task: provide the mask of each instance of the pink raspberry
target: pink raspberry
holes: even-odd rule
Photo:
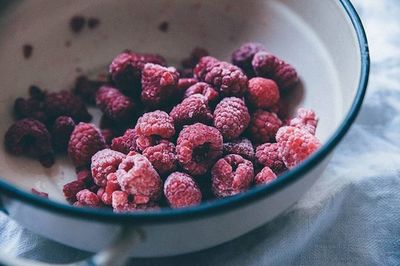
[[[155,108],[163,106],[168,105],[171,100],[170,98],[175,91],[178,83],[179,75],[175,68],[171,67],[167,68],[159,65],[149,63],[144,66],[142,73],[142,90],[141,97],[142,101],[145,105],[150,107]]]
[[[286,166],[290,169],[301,163],[303,161],[315,151],[321,147],[321,143],[316,137],[305,130],[299,129],[295,127],[290,126],[286,126],[279,129],[276,135],[276,139],[278,143],[278,152]]]
[[[203,82],[197,82],[191,86],[186,90],[184,94],[184,98],[187,98],[195,94],[201,94],[206,97],[207,100],[210,105],[215,103],[218,101],[219,95],[217,91],[212,87],[208,84]]]
[[[51,133],[52,137],[52,141],[54,149],[58,151],[63,152],[67,151],[69,139],[75,127],[75,123],[73,119],[71,117],[65,116],[59,116],[55,121],[52,127]]]
[[[267,142],[274,141],[275,134],[282,125],[282,121],[279,119],[275,113],[271,113],[267,111],[261,110],[257,110],[252,116],[249,128],[249,131],[253,140],[258,143],[263,143]]]
[[[104,188],[104,192],[100,195],[102,196],[100,197],[103,203],[108,206],[112,205],[112,195],[115,191],[119,191],[122,189],[121,188],[118,182],[116,173],[110,173],[106,178],[106,184]]]
[[[51,167],[54,163],[54,152],[52,146],[51,136],[45,126],[39,121],[28,118],[17,121],[13,124],[7,131],[5,135],[5,147],[7,151],[13,154],[18,155],[27,155],[32,157],[37,158],[44,167]]]
[[[213,115],[208,105],[208,102],[206,97],[200,94],[196,94],[184,99],[181,103],[175,106],[170,113],[170,116],[173,120],[176,128],[180,128],[185,125],[193,124],[197,122],[205,124],[212,124],[213,119]]]
[[[177,87],[179,91],[185,91],[190,87],[195,84],[198,83],[197,79],[193,78],[180,78],[178,81]]]
[[[197,65],[201,58],[209,55],[209,53],[206,49],[199,47],[195,47],[191,52],[190,57],[183,60],[182,60],[181,64],[183,68],[192,69]]]
[[[179,172],[175,172],[168,176],[165,182],[164,187],[164,193],[167,200],[169,204],[172,208],[181,208],[193,206],[201,204],[202,195],[200,190],[194,179],[190,175],[183,173]]]
[[[245,191],[250,187],[253,181],[254,177],[254,173],[253,164],[249,161],[244,159],[239,155],[232,154],[218,160],[213,167],[211,171],[212,185],[212,189],[215,196],[220,197],[225,197],[232,196]]]
[[[281,157],[278,152],[278,144],[276,143],[265,143],[257,147],[256,152],[256,158],[258,163],[262,165],[270,168],[274,173],[279,174],[283,172],[287,169]]]
[[[149,160],[146,157],[139,154],[130,156],[128,155],[121,163],[116,173],[118,182],[120,185],[122,190],[126,192],[134,197],[134,203],[139,204],[145,204],[151,201],[156,201],[160,197],[162,189],[162,181],[157,172],[153,167]]]
[[[254,149],[252,144],[250,140],[245,138],[241,138],[243,139],[238,139],[231,142],[228,142],[223,144],[223,153],[224,155],[235,154],[239,155],[248,160],[253,161],[255,157]]]
[[[279,88],[273,80],[261,78],[260,77],[256,77],[249,80],[247,94],[247,98],[249,102],[253,107],[263,109],[270,108],[276,106],[279,102],[280,97]]]
[[[146,148],[142,153],[151,163],[160,175],[164,175],[173,172],[177,167],[177,159],[175,150],[175,146],[172,142],[164,141],[160,143],[160,144]]]
[[[131,212],[142,211],[149,211],[159,209],[159,207],[156,203],[152,202],[151,202],[144,204],[136,204],[132,202],[129,201],[129,196],[126,192],[122,191],[115,191],[112,195],[112,203],[113,211],[117,213]]]
[[[254,71],[252,65],[252,61],[255,54],[260,51],[264,51],[266,50],[264,46],[262,44],[253,42],[249,42],[243,44],[236,50],[232,53],[232,63],[237,66],[241,68],[246,74],[249,78],[250,77],[254,76]]]
[[[234,97],[230,97],[228,98],[224,98],[216,107],[214,111],[214,125],[221,133],[225,139],[229,140],[234,139],[238,137],[242,134],[249,124],[250,120],[250,115],[244,101],[238,98]]]
[[[290,120],[289,125],[292,126],[302,129],[303,129],[309,132],[313,135],[315,135],[316,130],[318,123],[318,119],[314,111],[310,109],[302,108],[297,109],[297,113],[296,117]]]
[[[212,67],[215,63],[219,62],[219,60],[213,57],[209,56],[204,56],[206,57],[202,57],[199,62],[195,67],[193,70],[194,77],[198,79],[196,80],[204,80],[206,74],[210,71]]]
[[[73,93],[79,97],[83,101],[89,104],[95,104],[95,96],[97,91],[101,86],[106,85],[106,81],[96,80],[92,80],[83,75],[77,77],[75,83],[75,85],[73,89]]]
[[[63,188],[63,192],[65,197],[68,202],[73,203],[77,200],[76,198],[76,194],[80,191],[86,188],[87,188],[85,181],[86,180],[80,179],[73,181],[64,185]]]
[[[68,146],[68,153],[73,163],[77,167],[88,166],[91,161],[91,157],[98,151],[106,148],[106,144],[104,138],[99,129],[95,125],[81,122],[75,128],[71,135],[70,140]]]
[[[122,94],[118,89],[108,86],[103,86],[96,92],[96,104],[104,114],[112,120],[117,122],[122,123],[132,120],[135,114],[135,105],[133,100]]]
[[[273,171],[268,167],[266,165],[255,177],[255,182],[257,185],[266,184],[267,184],[275,180],[277,177]]]
[[[125,154],[115,151],[108,149],[104,149],[97,152],[92,156],[91,161],[91,172],[95,183],[100,186],[105,186],[107,182],[107,176],[111,173],[115,172],[121,162],[126,156]]]
[[[222,155],[223,141],[222,135],[220,133],[217,129],[197,122],[196,124],[185,127],[180,133],[177,140],[176,152],[178,160],[183,169],[189,173],[189,174],[197,176],[205,174],[215,161],[217,159]]]
[[[117,151],[127,154],[131,151],[137,151],[139,150],[136,144],[137,136],[135,129],[127,129],[124,134],[124,135],[113,139],[111,145],[111,149]]]
[[[86,189],[79,191],[76,195],[78,206],[97,207],[101,206],[100,205],[100,200],[96,194],[87,189]]]

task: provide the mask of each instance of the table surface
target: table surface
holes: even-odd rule
[[[290,265],[400,265],[400,94],[400,0],[353,0],[355,5],[364,23],[369,40],[372,63],[370,81],[365,103],[355,124],[337,149],[325,173],[304,197],[293,207],[271,222],[240,238],[212,249],[182,256],[153,259],[132,259],[128,265]],[[0,249],[7,253],[41,260],[61,263],[79,260],[90,255],[42,238],[20,227],[5,215],[0,212]]]

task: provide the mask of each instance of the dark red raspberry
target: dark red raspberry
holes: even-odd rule
[[[44,103],[35,99],[31,98],[27,99],[21,98],[17,98],[14,103],[14,112],[16,116],[18,119],[27,118],[31,118],[39,121],[43,123],[46,123],[48,118],[47,114],[45,112],[44,107]]]
[[[164,141],[160,143],[160,144],[146,148],[142,154],[147,157],[150,162],[160,175],[168,174],[176,170],[177,166],[177,158],[175,150],[175,146],[172,142]]]
[[[276,135],[276,139],[278,143],[278,152],[286,166],[286,167],[290,169],[301,163],[303,161],[315,151],[321,147],[321,143],[316,137],[305,130],[299,129],[295,127],[290,126],[286,126],[279,129]]]
[[[129,98],[123,94],[117,89],[109,86],[103,86],[96,92],[96,104],[104,114],[112,120],[118,123],[123,123],[133,119],[135,112],[135,105],[133,101]]]
[[[65,197],[68,202],[73,203],[77,200],[76,198],[76,194],[80,191],[86,188],[86,185],[84,180],[80,179],[73,181],[64,185],[63,188],[63,192]]]
[[[230,97],[228,98],[224,98],[216,107],[214,111],[214,125],[221,133],[226,140],[234,139],[240,136],[248,126],[250,122],[250,115],[248,110],[243,100],[235,97]]]
[[[184,98],[187,98],[195,94],[201,94],[206,97],[207,101],[211,105],[217,102],[219,97],[219,95],[217,91],[208,84],[203,82],[197,82],[186,90],[184,94]]]
[[[106,148],[106,144],[104,138],[99,129],[95,125],[81,122],[75,128],[71,135],[70,140],[68,146],[68,153],[73,163],[76,167],[89,166],[91,161],[91,157],[97,152],[101,150]]]
[[[299,80],[299,78],[296,69],[291,65],[287,63],[284,62],[278,66],[276,70],[275,75],[274,77],[280,89],[289,89],[294,87],[298,84]]]
[[[206,49],[199,47],[195,47],[191,52],[190,57],[183,60],[182,60],[181,64],[183,68],[192,69],[196,66],[201,58],[209,55],[209,53]]]
[[[318,119],[314,111],[310,109],[302,108],[297,109],[297,113],[296,117],[290,120],[289,125],[292,126],[302,129],[303,129],[309,132],[314,135],[315,135],[316,130],[318,123]]]
[[[275,106],[279,103],[280,96],[279,89],[274,80],[256,77],[249,80],[248,84],[247,97],[249,104],[254,107],[262,109],[271,108]]]
[[[213,65],[218,62],[219,62],[219,60],[213,57],[209,56],[204,56],[206,57],[202,57],[199,62],[195,67],[193,70],[194,77],[198,79],[196,80],[204,80],[205,77],[207,73],[211,70]]]
[[[89,104],[95,104],[95,96],[98,89],[102,86],[106,84],[106,82],[105,81],[97,80],[92,80],[83,75],[82,75],[78,77],[77,76],[75,83],[75,85],[73,89],[74,94],[81,98],[81,100]]]
[[[171,67],[165,67],[158,65],[149,63],[144,66],[142,73],[142,88],[141,99],[144,104],[149,107],[155,108],[168,105],[171,101],[170,97],[172,96],[176,89],[178,83],[179,75],[175,68]]]
[[[133,129],[127,129],[124,134],[124,135],[113,139],[111,145],[111,149],[127,154],[131,151],[139,151],[139,150],[136,144],[137,135],[135,130]]]
[[[77,180],[83,180],[88,187],[94,184],[93,181],[92,174],[91,176],[91,171],[88,169],[85,168],[77,170]]]
[[[267,184],[273,181],[277,178],[276,174],[268,167],[266,165],[255,177],[255,183],[256,185]]]
[[[115,134],[116,134],[114,130],[107,128],[105,129],[101,129],[101,133],[104,138],[107,145],[107,146],[111,146],[112,142],[113,138],[114,140]]]
[[[253,161],[255,157],[254,148],[250,140],[245,138],[241,138],[243,139],[238,139],[231,142],[224,143],[223,146],[223,153],[224,155],[235,154],[239,155],[248,160]]]
[[[128,155],[121,163],[116,173],[118,181],[120,185],[122,190],[133,196],[133,202],[137,204],[145,204],[149,202],[158,200],[161,194],[162,190],[162,181],[157,172],[153,167],[149,160],[146,157],[139,154],[136,154],[131,156]]]
[[[258,163],[262,165],[270,168],[275,174],[279,174],[287,170],[287,169],[283,161],[278,152],[278,144],[276,143],[265,143],[257,147],[256,152],[256,158]]]
[[[103,203],[108,206],[112,205],[112,195],[115,191],[119,191],[122,189],[121,188],[118,182],[116,173],[111,173],[106,177],[107,183],[106,181],[106,186],[104,187],[104,191],[101,195],[101,197],[100,197]]]
[[[79,191],[76,195],[76,196],[78,204],[76,205],[80,206],[95,207],[99,207],[100,205],[100,200],[96,194],[87,189],[86,189]]]
[[[236,50],[232,53],[232,63],[242,69],[248,77],[253,77],[254,75],[254,71],[252,65],[252,61],[255,54],[260,51],[265,51],[266,49],[262,44],[253,42],[249,42],[243,44]]]
[[[185,91],[190,87],[195,84],[198,83],[197,79],[193,78],[179,78],[177,86],[178,90],[183,91]]]
[[[232,154],[218,160],[213,167],[211,171],[212,183],[212,189],[215,196],[220,197],[225,197],[232,196],[245,191],[249,188],[253,181],[254,177],[254,173],[253,164],[239,155]]]
[[[91,172],[95,183],[100,186],[104,187],[107,182],[107,176],[111,173],[115,172],[121,162],[126,156],[126,155],[120,152],[107,149],[103,149],[94,154],[91,159]]]
[[[49,197],[48,193],[43,192],[38,190],[34,188],[33,189],[32,187],[31,192],[36,195],[44,198],[48,198]]]
[[[210,125],[213,120],[213,115],[208,105],[208,102],[206,97],[200,94],[195,94],[184,99],[181,103],[175,106],[170,113],[170,117],[171,116],[177,129],[183,127],[184,125],[188,125],[193,124],[197,122]]]
[[[18,121],[13,124],[7,131],[5,135],[5,146],[8,151],[13,154],[18,155],[27,155],[38,159],[44,167],[51,167],[54,163],[54,152],[52,146],[51,136],[45,126],[41,122],[31,119],[27,118]]]
[[[274,141],[275,134],[282,125],[282,121],[279,119],[275,113],[271,113],[267,111],[261,110],[257,110],[252,116],[249,128],[249,131],[253,141],[259,143],[263,143],[270,142]]]
[[[217,159],[222,155],[223,143],[223,139],[221,134],[217,129],[197,122],[196,124],[185,127],[178,136],[176,149],[178,160],[183,169],[189,173],[189,174],[197,176],[205,174],[215,161]]]
[[[189,207],[201,204],[202,195],[200,190],[194,179],[190,175],[183,173],[179,172],[175,172],[168,176],[165,182],[164,187],[164,193],[167,200],[169,204],[172,208],[180,208]]]
[[[51,132],[53,145],[54,149],[58,151],[63,152],[67,151],[69,139],[75,127],[75,123],[73,119],[71,117],[65,116],[60,116],[54,121]]]

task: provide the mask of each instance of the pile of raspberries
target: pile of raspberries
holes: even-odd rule
[[[45,167],[51,167],[55,161],[55,153],[67,153],[76,169],[77,178],[62,188],[66,198],[73,206],[111,208],[115,212],[126,212],[152,210],[167,206],[178,208],[193,206],[215,198],[229,197],[246,191],[254,185],[268,184],[284,172],[298,165],[322,145],[315,135],[318,119],[312,110],[300,108],[293,117],[283,117],[281,96],[296,87],[299,81],[298,75],[294,67],[270,53],[260,43],[245,43],[232,54],[232,64],[209,56],[205,49],[195,48],[189,57],[182,61],[182,69],[168,67],[163,56],[125,51],[114,58],[109,67],[108,80],[90,80],[84,76],[77,78],[74,89],[55,92],[47,92],[33,85],[29,90],[29,99],[19,98],[15,100],[14,111],[17,120],[5,133],[5,146],[8,152],[17,155],[26,155],[37,159]],[[99,128],[90,122],[92,118],[87,109],[90,104],[97,106],[103,113]],[[47,195],[36,190],[36,194]]]

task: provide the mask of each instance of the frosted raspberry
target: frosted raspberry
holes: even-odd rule
[[[156,201],[160,196],[162,189],[162,181],[157,172],[153,167],[149,160],[146,157],[139,154],[135,154],[137,155],[128,156],[122,161],[116,173],[118,181],[120,185],[122,190],[133,196],[134,198],[133,202],[137,204],[145,204],[151,201]]]
[[[8,152],[17,155],[27,155],[38,159],[44,167],[51,167],[54,163],[54,154],[52,146],[51,136],[45,126],[41,122],[31,119],[27,118],[18,121],[13,124],[7,131],[5,135],[5,146]]]
[[[248,160],[253,161],[255,157],[254,149],[252,144],[251,141],[245,138],[241,138],[243,139],[238,139],[231,142],[224,143],[223,146],[223,153],[224,155],[235,154],[239,155]]]
[[[167,68],[159,65],[149,63],[144,66],[142,73],[142,90],[141,97],[142,101],[145,105],[150,107],[155,108],[163,106],[168,105],[171,100],[170,98],[175,91],[178,83],[179,75],[175,68],[171,67]]]
[[[264,46],[262,44],[253,42],[249,42],[243,44],[236,50],[232,53],[232,63],[237,66],[239,67],[250,77],[254,76],[254,71],[252,65],[252,61],[255,54],[260,51],[264,51],[266,50]]]
[[[104,188],[104,191],[100,197],[102,201],[105,205],[110,206],[112,203],[112,195],[115,191],[119,191],[122,189],[121,188],[118,182],[116,173],[110,173],[106,178],[106,184]]]
[[[39,121],[43,123],[46,123],[48,118],[47,114],[45,112],[44,107],[44,103],[35,99],[32,98],[28,99],[21,98],[17,98],[14,103],[14,112],[16,116],[18,119],[27,118],[31,118]]]
[[[266,184],[267,184],[273,181],[277,178],[276,174],[268,167],[266,165],[255,177],[255,182],[257,185]]]
[[[80,191],[75,195],[79,204],[77,205],[81,206],[94,207],[99,207],[100,205],[100,200],[96,194],[87,189],[85,189]]]
[[[87,187],[84,180],[83,179],[79,179],[66,184],[63,187],[63,192],[65,197],[68,202],[73,203],[77,200],[76,198],[76,194]]]
[[[184,94],[184,98],[187,98],[195,94],[201,94],[206,97],[207,100],[209,104],[213,104],[217,102],[219,95],[217,91],[208,84],[203,82],[197,82],[186,90]]]
[[[287,167],[290,169],[301,163],[303,161],[321,146],[321,143],[316,137],[305,130],[299,129],[295,127],[290,126],[286,126],[279,129],[276,135],[276,139],[278,143],[278,150],[279,154]]]
[[[107,145],[107,146],[111,146],[112,140],[114,139],[115,135],[116,134],[114,130],[107,128],[105,129],[101,129],[101,133]]]
[[[129,196],[126,192],[122,191],[115,191],[112,195],[112,203],[113,211],[117,213],[135,212],[140,211],[147,211],[159,209],[159,207],[156,203],[152,202],[151,202],[144,204],[136,204],[132,202],[129,201]]]
[[[199,62],[195,67],[193,70],[194,77],[198,79],[199,80],[204,80],[206,74],[210,71],[212,67],[215,63],[219,62],[219,60],[213,57],[209,56],[204,56],[206,57],[202,57]]]
[[[199,47],[195,47],[191,52],[190,57],[183,60],[182,60],[181,64],[183,68],[193,69],[198,63],[201,58],[209,55],[209,53],[206,49]]]
[[[195,84],[198,83],[197,79],[193,78],[180,78],[178,81],[177,87],[179,91],[185,91],[190,87]]]
[[[91,172],[95,183],[100,186],[105,186],[107,181],[107,176],[111,173],[115,172],[121,162],[126,156],[125,154],[115,151],[108,149],[103,149],[94,154],[91,159]]]
[[[229,140],[234,139],[238,137],[242,134],[249,124],[250,120],[250,115],[244,101],[238,98],[234,97],[230,97],[228,98],[224,98],[216,107],[214,111],[214,125],[221,133],[225,139]]]
[[[256,152],[256,158],[258,163],[262,165],[270,168],[274,173],[279,174],[283,172],[287,169],[281,157],[278,152],[278,144],[276,143],[266,143],[257,147]]]
[[[75,127],[75,123],[73,119],[71,117],[65,116],[59,116],[55,121],[52,127],[51,133],[53,146],[55,150],[63,152],[67,151],[69,139]]]
[[[111,149],[117,151],[127,154],[131,151],[138,151],[138,149],[136,143],[137,135],[135,130],[133,129],[127,129],[124,134],[124,135],[113,139],[111,145]]]
[[[75,83],[75,85],[73,89],[73,93],[79,97],[83,101],[89,104],[95,104],[95,96],[98,89],[102,86],[106,84],[106,82],[105,81],[97,80],[92,80],[83,75],[82,75],[78,77],[77,76]]]
[[[172,142],[164,141],[157,145],[146,148],[143,152],[143,154],[151,163],[160,175],[164,175],[173,172],[177,167],[177,159],[175,150],[175,146]]]
[[[169,204],[172,208],[181,208],[193,206],[201,204],[202,195],[200,190],[194,179],[190,175],[183,173],[175,172],[168,176],[165,182],[164,187],[164,193],[167,200]]]
[[[68,153],[73,163],[76,167],[87,166],[91,163],[91,157],[98,151],[106,148],[106,144],[103,136],[98,128],[92,124],[80,122],[75,128],[71,135],[70,140],[68,146]]]
[[[184,99],[181,103],[175,106],[170,113],[173,120],[176,128],[180,128],[185,125],[193,124],[197,122],[205,124],[212,124],[213,118],[213,114],[208,106],[208,102],[206,97],[200,94],[196,94]]]
[[[232,154],[218,160],[213,167],[211,171],[212,183],[212,189],[215,196],[219,197],[223,197],[232,196],[245,191],[249,188],[253,181],[254,177],[254,173],[253,164],[249,161],[244,159],[239,155]]]
[[[247,98],[249,102],[253,107],[263,109],[270,108],[276,106],[279,102],[280,96],[279,92],[279,88],[273,80],[256,77],[249,80],[247,94]]]
[[[313,135],[315,135],[316,130],[318,123],[318,119],[314,111],[310,109],[302,108],[297,109],[297,113],[296,117],[290,120],[289,125],[292,126],[302,129],[303,129],[309,132]]]
[[[183,169],[189,173],[189,174],[197,176],[205,174],[215,161],[217,159],[222,155],[223,141],[222,136],[217,129],[197,122],[196,124],[185,127],[180,133],[177,140],[176,153],[177,151],[178,160]]]
[[[257,110],[252,116],[250,124],[249,129],[250,134],[253,140],[258,143],[262,143],[274,141],[275,134],[282,125],[282,123],[275,113],[271,113],[267,111]]]

